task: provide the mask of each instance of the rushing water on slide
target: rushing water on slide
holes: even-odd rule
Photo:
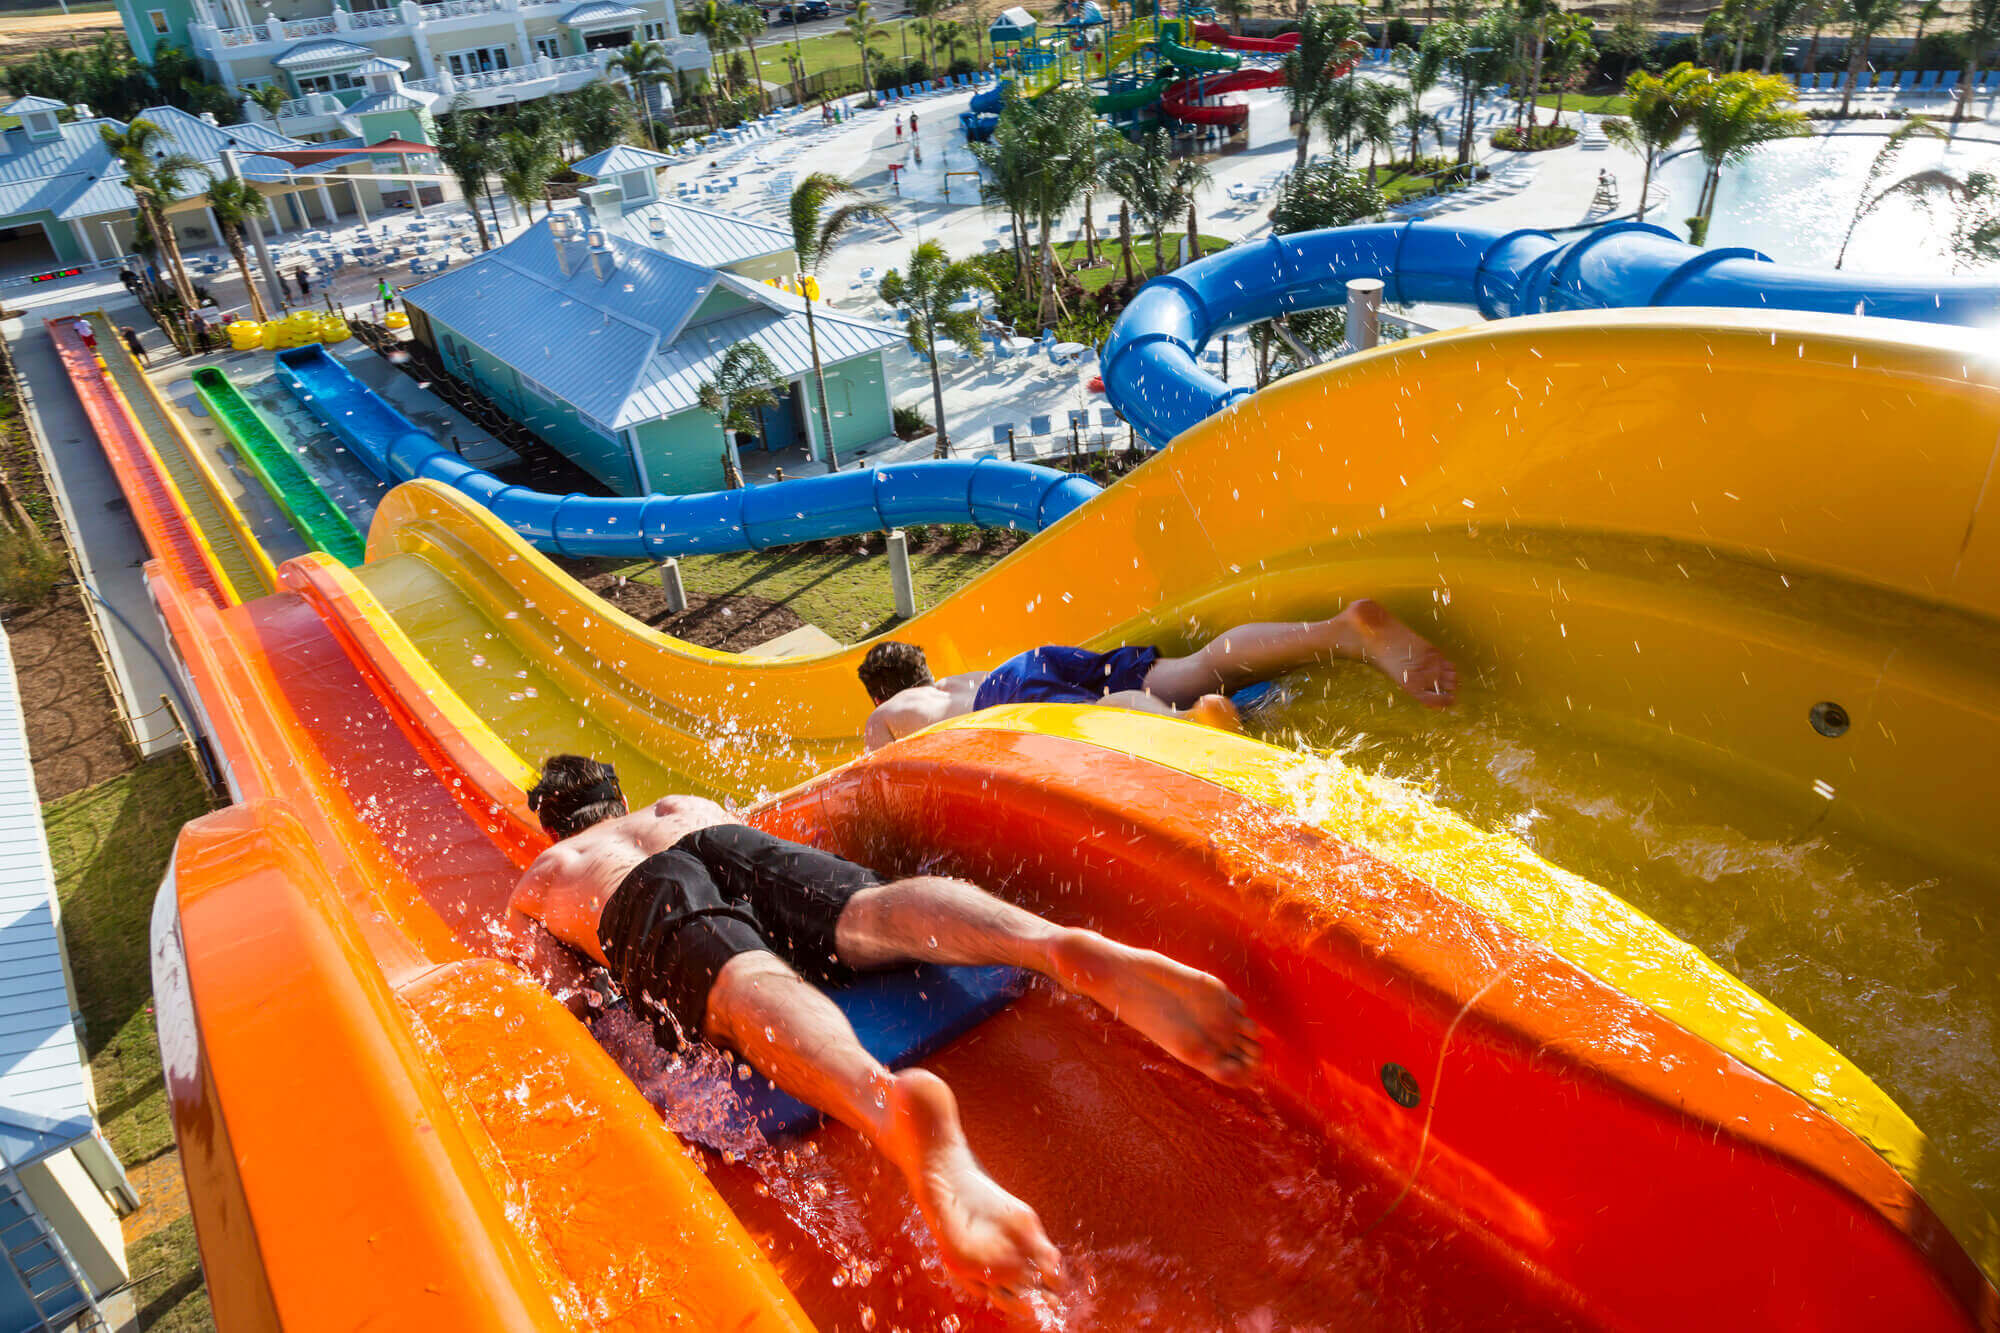
[[[1994,886],[1961,869],[1932,863],[1837,828],[1817,810],[1776,800],[1709,772],[1677,771],[1657,753],[1614,745],[1532,715],[1470,683],[1454,711],[1433,715],[1401,699],[1373,673],[1353,667],[1289,678],[1286,702],[1255,721],[1259,737],[1302,752],[1296,811],[1310,820],[1315,806],[1360,785],[1377,805],[1376,826],[1392,839],[1396,823],[1437,818],[1432,801],[1483,829],[1511,833],[1551,863],[1595,882],[1646,912],[1825,1039],[1881,1085],[1941,1147],[1990,1208],[2000,1207],[2000,1035],[2000,920],[1990,922]]]

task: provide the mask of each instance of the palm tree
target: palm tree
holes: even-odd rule
[[[776,405],[780,372],[770,357],[758,344],[739,340],[723,352],[712,380],[702,383],[697,390],[699,406],[717,417],[724,441],[723,462],[726,486],[734,489],[743,485],[740,457],[733,432],[757,427],[756,410]]]
[[[1764,42],[1761,71],[1767,74],[1771,72],[1785,37],[1800,27],[1808,15],[1816,6],[1816,0],[1766,0],[1762,12],[1761,28]]]
[[[770,108],[757,52],[756,37],[765,30],[766,22],[762,9],[753,4],[739,4],[728,6],[730,12],[729,27],[732,35],[745,45],[748,53],[750,77],[754,87],[760,112],[768,112]]]
[[[1436,115],[1423,109],[1420,101],[1406,92],[1399,104],[1402,115],[1402,128],[1409,133],[1410,154],[1407,167],[1411,174],[1417,174],[1421,157],[1420,149],[1422,136],[1427,132],[1432,135],[1437,148],[1441,152],[1445,141],[1446,129],[1444,122]]]
[[[1893,185],[1885,192],[1910,196],[1935,209],[1941,201],[1951,206],[1947,243],[1957,267],[1959,262],[1973,260],[1989,263],[2000,261],[2000,175],[1982,170],[1970,172],[1963,181],[1942,170],[1919,171]]]
[[[573,92],[549,100],[557,104],[558,117],[565,138],[574,144],[580,156],[595,154],[626,140],[633,128],[628,100],[608,82],[598,79]]]
[[[672,66],[660,42],[634,42],[606,60],[606,72],[614,72],[629,80],[644,117],[649,147],[657,147],[645,84],[671,72]]]
[[[891,220],[887,206],[860,198],[860,193],[849,180],[829,172],[813,172],[795,186],[790,197],[789,212],[795,252],[801,273],[817,274],[828,255],[844,241],[858,224],[867,219]],[[805,295],[808,333],[819,413],[831,471],[839,470],[817,340],[813,297]]]
[[[543,194],[549,178],[562,163],[552,141],[546,134],[531,134],[519,129],[511,129],[499,135],[495,141],[497,177],[511,202],[520,204],[528,220],[532,221],[532,202],[543,198],[546,212],[550,207]]]
[[[881,34],[881,25],[870,16],[870,0],[856,0],[854,11],[844,21],[844,28],[857,47],[862,69],[862,82],[869,101],[873,100],[873,85],[869,67],[871,45]]]
[[[680,11],[679,21],[684,30],[707,39],[711,49],[711,81],[716,88],[726,93],[729,87],[726,52],[733,39],[732,19],[727,0],[701,0],[692,8]],[[722,61],[719,74],[715,64],[717,60]]]
[[[1861,222],[1872,213],[1892,194],[1915,192],[1906,186],[1917,177],[1907,177],[1885,189],[1877,190],[1877,183],[1913,138],[1921,136],[1948,141],[1949,136],[1925,118],[1917,117],[1898,129],[1889,136],[1871,162],[1836,259],[1835,269],[1841,269],[1853,235]]]
[[[1438,83],[1444,70],[1445,61],[1441,53],[1430,46],[1419,51],[1403,45],[1395,52],[1395,61],[1404,69],[1407,83],[1407,98],[1404,111],[1404,122],[1410,133],[1410,158],[1413,168],[1419,156],[1419,138],[1426,128],[1434,129],[1441,149],[1444,130],[1442,122],[1437,116],[1422,110],[1421,102]]]
[[[1209,181],[1208,168],[1192,159],[1174,157],[1170,134],[1157,127],[1140,136],[1132,150],[1110,163],[1106,172],[1107,185],[1128,205],[1154,244],[1156,274],[1166,273],[1165,232],[1191,204],[1195,190]]]
[[[940,329],[976,357],[984,356],[984,346],[979,340],[979,318],[976,310],[957,311],[950,308],[976,288],[992,288],[984,269],[969,260],[952,260],[937,242],[922,242],[911,252],[907,274],[893,268],[885,275],[878,288],[881,298],[893,306],[906,306],[911,314],[906,329],[909,344],[929,361],[937,439],[933,456],[939,459],[948,456],[949,446],[936,342]]]
[[[1922,42],[1925,29],[1929,24],[1946,16],[1947,11],[1943,0],[1922,0],[1915,12],[1917,23],[1913,44],[1909,52],[1907,69],[1917,69],[1922,56]]]
[[[197,304],[193,289],[185,271],[177,240],[164,212],[167,206],[180,198],[187,177],[203,170],[199,162],[185,152],[167,152],[165,146],[174,141],[159,124],[143,117],[133,119],[122,131],[109,124],[100,125],[100,135],[110,154],[126,171],[126,184],[133,194],[139,210],[168,261],[169,274],[180,300],[191,311]]]
[[[472,110],[469,95],[462,93],[454,101],[448,114],[436,120],[435,144],[440,160],[456,181],[475,221],[482,250],[490,250],[492,244],[485,219],[477,205],[480,192],[487,192],[490,203],[490,178],[496,168],[496,154],[485,119]],[[498,229],[497,213],[493,224]]]
[[[907,0],[906,8],[908,13],[915,21],[912,25],[919,35],[926,66],[933,78],[942,71],[935,54],[934,43],[936,36],[936,17],[943,8],[946,0]]]
[[[280,108],[291,99],[283,86],[275,82],[268,82],[254,87],[249,91],[249,100],[259,107],[269,118],[274,128],[278,125]]]
[[[1691,229],[1693,243],[1704,244],[1722,169],[1746,157],[1759,146],[1780,139],[1809,133],[1811,127],[1803,114],[1792,108],[1792,87],[1780,77],[1746,72],[1721,75],[1702,86],[1702,95],[1697,99],[1693,127],[1699,151],[1707,167]]]
[[[988,197],[1007,199],[1017,218],[1031,219],[1040,231],[1035,264],[1028,266],[1041,318],[1048,319],[1050,302],[1064,309],[1057,282],[1063,267],[1051,243],[1055,224],[1094,185],[1111,150],[1100,145],[1108,131],[1097,119],[1089,93],[1065,85],[1034,99],[1016,99],[1008,104],[990,141],[972,146],[975,158],[992,171]]]
[[[1848,113],[1859,73],[1867,61],[1868,53],[1874,37],[1899,15],[1902,0],[1843,0],[1846,15],[1851,25],[1848,66],[1843,84],[1843,98],[1837,115],[1844,118]]]
[[[1527,109],[1528,125],[1531,131],[1536,123],[1536,106],[1541,90],[1547,27],[1550,14],[1557,9],[1557,0],[1516,0],[1518,19],[1525,25],[1521,36],[1532,41],[1532,51],[1529,62]]]
[[[1557,99],[1551,123],[1558,124],[1566,94],[1598,51],[1592,39],[1593,21],[1582,15],[1562,15],[1557,20],[1554,30],[1552,65],[1557,83]]]
[[[1649,202],[1650,179],[1665,152],[1680,139],[1693,120],[1708,75],[1706,70],[1684,61],[1661,77],[1639,70],[1628,76],[1625,87],[1629,117],[1605,120],[1602,127],[1608,139],[1642,157],[1644,171],[1636,219],[1643,222]]]
[[[1284,55],[1282,67],[1286,100],[1298,125],[1295,169],[1306,164],[1313,124],[1332,97],[1339,81],[1336,70],[1352,56],[1348,46],[1363,29],[1352,9],[1321,6],[1306,9],[1301,18],[1299,45]]]
[[[251,272],[242,234],[250,221],[268,216],[268,203],[253,183],[239,178],[212,177],[207,190],[208,206],[222,231],[226,245],[235,261],[249,297],[255,319],[262,322],[270,317]]]
[[[1215,7],[1219,13],[1233,22],[1235,34],[1242,36],[1244,20],[1251,15],[1253,8],[1251,0],[1219,0]]]
[[[1392,155],[1398,131],[1395,113],[1406,93],[1387,83],[1369,82],[1359,85],[1355,126],[1356,137],[1369,151],[1368,176],[1371,185],[1376,182],[1378,148]]]
[[[1978,69],[1988,48],[2000,34],[2000,0],[1970,0],[1965,13],[1966,58],[1957,90],[1957,101],[1951,122],[1956,125],[1963,120],[1971,99]]]

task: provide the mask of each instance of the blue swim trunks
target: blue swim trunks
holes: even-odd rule
[[[1161,655],[1155,647],[1124,646],[1102,654],[1075,647],[1043,646],[1008,659],[990,673],[977,692],[974,705],[977,710],[1012,702],[1097,702],[1107,694],[1142,689],[1148,672]]]

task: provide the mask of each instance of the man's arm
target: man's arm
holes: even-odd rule
[[[890,707],[888,703],[873,709],[864,726],[864,749],[872,752],[897,738],[886,716]]]

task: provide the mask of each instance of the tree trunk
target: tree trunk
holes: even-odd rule
[[[235,227],[224,227],[224,233],[226,242],[245,285],[254,316],[260,322],[269,318],[266,308],[252,276],[245,247],[240,233]]]
[[[1126,286],[1130,287],[1134,280],[1134,259],[1131,241],[1131,230],[1129,206],[1121,201],[1119,216],[1119,237],[1121,260]]]
[[[728,422],[729,412],[726,399],[721,416],[721,424],[724,446],[723,458],[726,489],[738,489],[744,486],[733,430]]]
[[[1982,52],[1978,42],[1969,43],[1969,51],[1966,63],[1962,72],[1951,122],[1956,125],[1964,120],[1967,108],[1970,103]]]
[[[1843,118],[1848,115],[1859,71],[1865,57],[1865,46],[1858,34],[1850,38],[1848,67],[1843,85],[1843,99],[1836,115]]]
[[[1309,150],[1312,122],[1311,116],[1304,116],[1301,121],[1297,136],[1295,163],[1295,170],[1302,169],[1306,162]]]
[[[834,445],[830,414],[826,392],[823,369],[817,344],[814,308],[816,302],[808,296],[805,300],[810,352],[823,438],[830,472],[838,470],[837,452]]]
[[[1187,206],[1188,244],[1189,263],[1200,259],[1200,241],[1198,225],[1197,205],[1191,193]]]
[[[198,306],[191,283],[186,274],[175,233],[163,210],[155,204],[153,208],[156,238],[168,258],[170,272],[176,289],[187,309],[192,310]]]
[[[461,190],[468,204],[468,208],[474,219],[482,251],[490,250],[491,246],[485,222],[478,210],[478,189],[467,189],[465,181],[460,181]]]
[[[1919,21],[1916,29],[1915,38],[1905,68],[1914,70],[1919,67],[1921,55],[1921,44],[1926,21],[1920,13]]]
[[[1815,73],[1818,49],[1822,38],[1823,23],[1816,21],[1803,64],[1802,74],[1811,75]]]
[[[1635,221],[1643,222],[1648,204],[1650,177],[1655,163],[1655,153],[1649,149],[1645,155],[1642,177],[1642,186]]]
[[[1537,109],[1542,80],[1544,65],[1546,18],[1538,18],[1534,33],[1535,52],[1532,67],[1528,103],[1528,122],[1531,140],[1533,129],[1537,122]]]
[[[1093,208],[1094,196],[1087,193],[1085,197],[1085,205],[1083,223],[1086,247],[1086,266],[1093,267],[1098,263],[1098,243],[1094,223]]]
[[[936,439],[933,457],[939,460],[948,457],[950,447],[945,422],[944,404],[935,335],[930,313],[926,312],[926,337],[930,348],[929,367],[934,409],[934,424]]]

